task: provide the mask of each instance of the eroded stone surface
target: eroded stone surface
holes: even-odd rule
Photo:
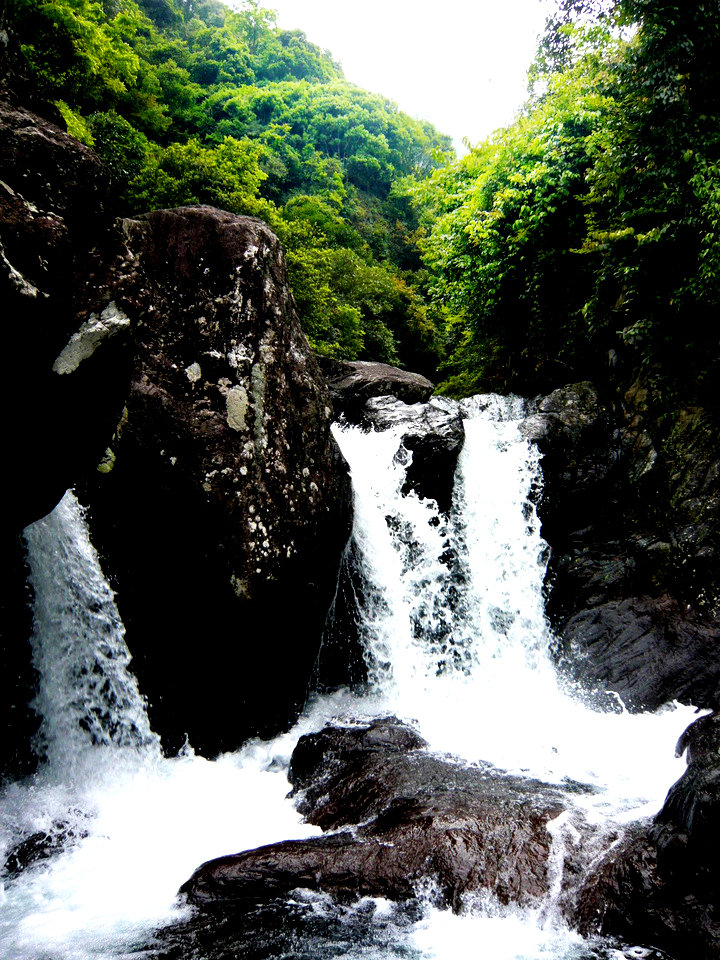
[[[710,419],[700,410],[682,410],[666,436],[652,438],[647,392],[638,382],[627,392],[622,410],[605,403],[591,384],[582,383],[561,388],[543,400],[520,428],[540,446],[545,487],[539,509],[543,533],[552,548],[547,580],[548,613],[558,638],[557,658],[574,679],[593,689],[615,691],[632,710],[653,709],[672,699],[713,707],[720,678],[720,602],[718,595],[720,528],[720,451]]]
[[[411,454],[403,490],[406,495],[413,489],[420,497],[436,500],[441,510],[448,511],[450,507],[458,458],[464,442],[463,420],[459,405],[454,401],[443,398],[434,398],[425,403],[407,403],[392,395],[368,398],[362,410],[362,425],[367,428],[381,430],[392,428],[401,432],[403,445]]]
[[[318,361],[327,381],[336,416],[344,415],[350,422],[356,422],[361,417],[365,403],[370,398],[390,395],[408,404],[423,403],[429,399],[435,386],[424,376],[397,368],[387,364],[369,361],[348,361],[319,357]]]

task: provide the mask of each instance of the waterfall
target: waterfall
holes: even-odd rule
[[[450,517],[445,517],[433,501],[402,493],[409,457],[400,428],[368,433],[356,427],[336,428],[335,435],[351,467],[355,494],[355,535],[362,570],[360,627],[374,688],[401,699],[427,693],[439,675],[459,673],[470,679],[502,663],[508,671],[546,666],[549,634],[544,614],[542,590],[547,548],[540,536],[535,502],[541,482],[537,450],[516,429],[524,411],[520,399],[491,396],[465,403],[465,442],[459,462]]]
[[[601,713],[588,707],[560,681],[549,656],[551,636],[544,612],[543,581],[549,551],[541,536],[536,507],[541,491],[539,453],[518,428],[527,411],[522,399],[489,395],[460,402],[466,437],[457,470],[450,516],[443,516],[436,503],[402,491],[408,459],[399,427],[372,433],[356,427],[336,427],[336,437],[350,465],[354,491],[355,537],[361,559],[360,624],[376,706],[416,722],[434,748],[472,761],[487,760],[506,770],[560,783],[568,779],[597,785],[601,791],[587,802],[629,811],[646,810],[660,802],[677,766],[667,746],[689,717],[690,710],[669,711],[659,716]]]
[[[164,758],[149,725],[144,702],[130,668],[130,658],[115,600],[90,540],[82,508],[69,492],[51,515],[25,530],[34,601],[33,660],[41,679],[33,706],[43,718],[35,746],[43,761],[35,777],[6,787],[0,795],[0,956],[5,960],[118,960],[156,928],[184,916],[174,897],[180,885],[200,862],[211,857],[293,836],[309,836],[318,830],[303,823],[286,796],[290,788],[284,772],[297,735],[268,744],[250,744],[242,751],[211,762],[195,756],[190,746],[178,757]],[[23,843],[47,852],[18,873],[1,865],[16,863]]]
[[[328,721],[394,714],[415,724],[433,749],[466,762],[488,761],[503,770],[563,785],[570,778],[593,788],[575,799],[582,816],[594,822],[619,824],[655,810],[685,765],[671,756],[673,744],[690,719],[689,709],[668,709],[655,715],[603,714],[584,704],[559,682],[549,657],[550,631],[543,612],[543,582],[547,553],[536,512],[541,483],[538,453],[517,428],[525,411],[521,400],[485,396],[461,403],[465,434],[450,511],[403,489],[410,457],[398,427],[376,432],[336,426],[336,436],[351,466],[354,490],[357,626],[367,666],[367,689],[314,697],[295,728],[271,742],[253,742],[212,762],[195,756],[190,746],[177,757],[162,757],[132,672],[121,621],[76,500],[69,494],[52,515],[26,531],[35,601],[34,658],[41,681],[34,707],[44,718],[36,747],[44,760],[35,778],[8,786],[0,796],[0,862],[30,836],[56,834],[56,848],[46,860],[0,878],[0,954],[7,960],[119,960],[144,953],[154,931],[186,915],[174,899],[177,889],[204,860],[282,839],[312,836],[319,830],[303,823],[288,796],[288,760],[298,738]],[[416,915],[381,901],[349,908],[316,895],[297,899],[326,932],[294,953],[265,951],[267,958],[319,956],[371,960],[444,960],[473,954],[477,941],[493,960],[555,960],[626,955],[587,946],[553,916],[551,902],[536,911],[501,906],[485,895],[475,898],[460,917],[438,911],[429,903]],[[575,842],[572,812],[555,822],[551,885],[556,893],[561,883],[562,845]]]
[[[124,639],[124,629],[111,590],[103,574],[77,498],[69,491],[52,514],[28,527],[25,533],[29,556],[30,580],[34,593],[33,662],[41,681],[33,706],[42,719],[35,749],[51,763],[73,767],[81,755],[94,745],[158,749],[159,742],[151,730],[137,682],[128,669],[131,658]]]

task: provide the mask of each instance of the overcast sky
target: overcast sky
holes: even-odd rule
[[[526,96],[526,71],[534,56],[537,38],[542,29],[551,0],[362,0],[266,0],[265,6],[277,10],[280,27],[302,29],[311,41],[330,50],[342,65],[347,79],[369,90],[386,95],[412,116],[429,120],[441,131],[451,135],[458,146],[465,137],[474,143],[511,121]]]

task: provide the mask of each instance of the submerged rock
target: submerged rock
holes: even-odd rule
[[[54,856],[88,836],[88,832],[83,823],[83,815],[78,811],[71,811],[76,815],[74,820],[58,820],[49,829],[36,832],[26,837],[9,851],[5,859],[2,875],[6,880],[13,880],[25,870]]]
[[[232,912],[242,903],[262,900],[301,887],[329,892],[341,897],[383,896],[397,901],[414,897],[421,885],[433,884],[438,902],[459,910],[465,894],[487,888],[503,903],[538,904],[548,892],[551,838],[547,826],[565,807],[560,790],[538,782],[507,775],[489,766],[465,766],[428,754],[416,733],[392,718],[354,727],[330,727],[301,739],[293,755],[290,774],[300,809],[308,821],[329,830],[346,829],[303,841],[287,841],[208,862],[199,868],[180,891],[194,904]]]

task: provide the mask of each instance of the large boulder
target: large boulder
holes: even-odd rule
[[[551,837],[547,825],[563,811],[564,803],[560,790],[537,782],[507,775],[488,766],[468,767],[428,754],[416,733],[392,718],[354,727],[330,727],[300,739],[291,761],[291,777],[301,810],[308,821],[337,832],[301,841],[288,841],[211,861],[199,868],[181,890],[192,904],[233,912],[243,903],[263,901],[301,887],[329,892],[341,897],[381,896],[396,900],[412,898],[423,884],[435,884],[438,903],[459,910],[465,894],[488,889],[503,903],[539,904],[549,890]]]
[[[330,433],[332,414],[329,398],[298,322],[279,241],[262,222],[203,207],[153,212],[123,225],[138,268],[117,282],[115,294],[125,313],[136,317],[134,368],[125,407],[100,468],[84,485],[83,494],[91,509],[91,527],[118,588],[118,603],[142,689],[149,701],[151,720],[169,748],[181,747],[186,734],[195,748],[211,753],[237,746],[247,735],[273,733],[291,719],[304,700],[349,527],[347,473]]]
[[[563,665],[568,674],[588,688],[610,690],[619,695],[629,710],[654,710],[673,700],[708,706],[716,704],[720,685],[720,656],[717,625],[705,621],[695,612],[680,605],[676,599],[664,594],[658,597],[642,596],[610,601],[581,610],[565,622],[562,633]]]
[[[617,936],[627,941],[651,943],[667,951],[677,960],[716,960],[720,955],[720,921],[717,910],[720,887],[718,817],[720,810],[720,717],[715,713],[698,720],[687,729],[678,743],[678,753],[687,750],[688,769],[669,792],[662,809],[654,820],[637,822],[595,862],[580,887],[567,913],[569,921],[585,935],[598,934]]]
[[[118,419],[127,390],[129,366],[129,325],[113,303],[106,282],[109,275],[126,269],[128,254],[123,234],[114,229],[108,175],[95,155],[52,123],[0,97],[0,296],[3,324],[5,402],[2,421],[3,476],[6,504],[0,524],[0,559],[5,583],[0,602],[0,717],[6,733],[0,751],[0,772],[25,773],[33,763],[28,742],[38,722],[30,707],[35,680],[28,641],[32,626],[24,584],[26,576],[20,530],[49,512],[78,477],[98,462]]]
[[[604,491],[617,459],[613,436],[611,412],[602,401],[592,384],[584,382],[560,388],[538,402],[535,409],[520,425],[520,432],[538,445],[543,457],[542,462],[545,486],[541,509],[544,535],[552,542],[563,542],[569,534],[595,521],[599,491]]]
[[[115,221],[109,179],[97,156],[51,123],[3,100],[0,104],[0,294],[4,307],[7,393],[17,402],[5,408],[3,439],[10,507],[4,518],[0,546],[19,584],[24,576],[22,551],[15,538],[25,525],[49,512],[70,485],[82,489],[106,570],[113,580],[136,668],[154,722],[172,751],[187,738],[206,753],[237,745],[250,734],[275,732],[293,717],[305,695],[349,526],[349,493],[345,465],[330,435],[331,401],[297,320],[280,243],[261,222],[205,208],[157,212],[135,220]],[[18,590],[12,612],[6,603],[0,643],[3,715],[25,743],[34,724],[27,707],[33,682],[24,595]],[[22,764],[10,747],[7,759]]]
[[[350,422],[357,422],[368,398],[390,395],[409,404],[426,402],[434,391],[434,385],[424,376],[397,368],[387,364],[369,361],[349,361],[320,357],[318,361],[327,381],[336,416],[344,415]]]
[[[16,401],[6,406],[3,424],[4,482],[9,508],[1,524],[16,531],[50,511],[83,469],[89,469],[100,457],[120,411],[127,384],[127,352],[122,350],[130,326],[108,298],[104,274],[126,256],[123,236],[113,229],[108,175],[95,154],[46,120],[0,100],[0,299],[3,305],[6,393]],[[82,350],[76,349],[81,330],[94,329],[92,346],[87,338]]]

